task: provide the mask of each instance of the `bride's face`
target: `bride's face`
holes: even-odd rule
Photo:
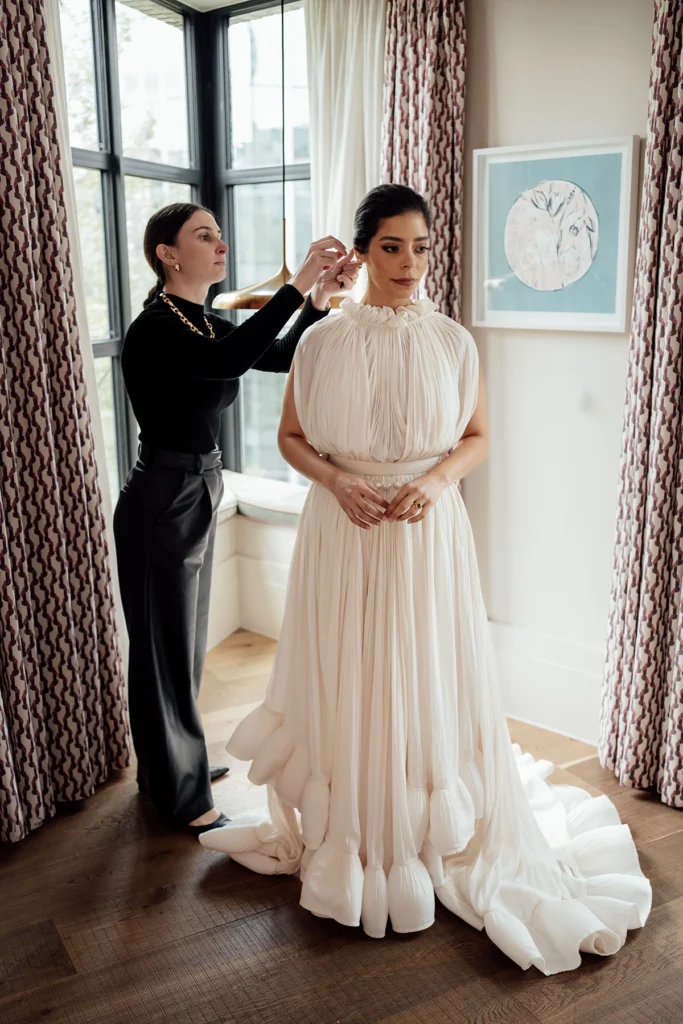
[[[370,282],[385,295],[393,300],[408,302],[427,270],[429,253],[429,232],[422,214],[415,212],[408,212],[381,221],[376,234],[371,241],[367,253],[362,256],[366,263]]]

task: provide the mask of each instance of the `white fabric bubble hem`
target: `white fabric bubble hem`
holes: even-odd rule
[[[469,786],[461,782],[455,792],[414,787],[408,792],[409,828],[420,853],[384,864],[373,863],[364,851],[350,849],[343,836],[339,845],[330,836],[330,786],[309,774],[305,753],[288,738],[280,717],[261,705],[240,724],[227,748],[236,758],[253,761],[248,777],[255,786],[269,781],[267,815],[256,796],[254,814],[245,809],[229,826],[203,834],[199,841],[208,849],[221,852],[250,869],[265,874],[298,874],[302,880],[301,905],[312,913],[351,926],[361,925],[370,937],[384,937],[389,920],[395,932],[420,931],[434,923],[435,894],[446,907],[478,930],[482,929],[523,970],[533,965],[547,976],[580,966],[580,952],[612,955],[623,945],[628,930],[643,926],[651,908],[651,887],[641,870],[630,831],[607,796],[592,797],[581,788],[547,782],[555,766],[511,745],[523,796],[554,860],[550,866],[536,835],[523,829],[518,853],[530,843],[535,847],[527,863],[509,858],[510,848],[500,847],[493,861],[487,860],[485,797],[476,765],[472,766]]]
[[[483,930],[517,964],[551,974],[579,967],[582,952],[613,954],[624,944],[627,930],[643,926],[651,905],[651,887],[641,871],[630,832],[607,797],[592,798],[581,789],[548,784],[552,766],[512,747],[506,725],[469,519],[457,486],[448,487],[420,524],[386,523],[364,532],[352,524],[330,492],[313,484],[306,499],[292,561],[283,627],[266,699],[237,728],[227,748],[236,758],[251,762],[249,780],[267,786],[269,814],[238,815],[229,827],[204,833],[200,842],[261,873],[300,873],[304,908],[382,938],[390,921],[395,932],[419,931],[434,923],[435,897],[472,926]],[[358,463],[358,469],[391,500],[416,462],[439,458],[458,442],[477,405],[478,358],[472,336],[425,300],[397,311],[361,306],[346,298],[340,313],[309,329],[295,352],[295,405],[305,436],[317,451]],[[234,807],[246,801],[236,778],[221,788],[227,798],[233,785]]]

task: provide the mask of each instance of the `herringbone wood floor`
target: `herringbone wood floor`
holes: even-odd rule
[[[487,938],[439,907],[435,926],[424,933],[375,941],[354,930],[314,918],[299,907],[297,880],[257,876],[204,849],[193,838],[171,833],[136,791],[133,769],[107,785],[87,805],[64,813],[22,843],[0,849],[0,1020],[5,1024],[152,1024],[516,1024],[682,1024],[683,1012],[683,814],[666,808],[650,795],[623,790],[600,768],[593,747],[538,729],[510,721],[511,735],[527,749],[558,764],[557,779],[609,794],[634,832],[643,867],[654,884],[654,909],[645,930],[631,933],[624,949],[613,958],[586,957],[580,970],[547,979],[535,971],[521,972]],[[226,738],[234,724],[263,693],[275,645],[261,637],[239,632],[209,654],[202,703],[212,763],[221,763]],[[216,785],[216,802],[229,812],[229,782]]]

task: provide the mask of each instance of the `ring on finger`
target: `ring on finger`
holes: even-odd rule
[[[424,504],[420,501],[417,500],[413,502],[414,507],[415,507],[419,510],[423,510]]]

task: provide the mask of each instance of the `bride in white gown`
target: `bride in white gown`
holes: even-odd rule
[[[313,481],[302,516],[290,574],[282,634],[265,701],[238,725],[227,750],[251,764],[250,781],[268,785],[269,820],[206,832],[199,841],[260,872],[301,874],[303,908],[382,938],[389,922],[397,932],[419,931],[434,922],[435,897],[472,926],[485,932],[517,964],[551,974],[579,966],[581,951],[610,954],[622,947],[628,930],[645,924],[652,896],[628,828],[609,799],[545,781],[554,767],[512,747],[499,694],[471,529],[457,482],[486,456],[485,399],[472,335],[426,300],[410,301],[428,262],[429,213],[423,198],[404,186],[384,185],[368,194],[356,214],[354,246],[368,268],[369,284],[363,304],[345,298],[340,313],[308,329],[298,348],[286,393],[280,440],[285,459]]]

